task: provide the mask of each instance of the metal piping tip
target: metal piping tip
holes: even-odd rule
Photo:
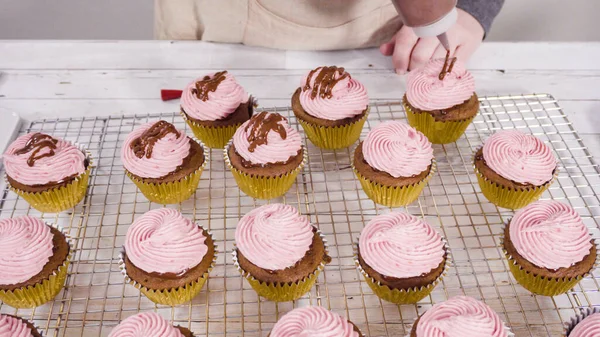
[[[450,50],[450,46],[448,38],[446,33],[442,33],[442,34],[436,36],[444,48],[448,51]]]

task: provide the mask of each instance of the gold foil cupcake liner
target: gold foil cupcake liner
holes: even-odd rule
[[[430,114],[426,112],[418,113],[414,112],[408,105],[403,102],[403,104],[409,124],[425,135],[431,143],[438,144],[445,144],[454,142],[460,138],[474,119],[475,116],[463,120],[449,121],[438,121]]]
[[[319,275],[323,270],[328,261],[322,261],[315,271],[314,271],[299,281],[291,283],[281,283],[263,282],[255,278],[248,272],[243,269],[239,264],[237,253],[237,248],[234,247],[232,254],[234,265],[255,291],[258,295],[266,298],[269,300],[277,302],[284,302],[297,300],[305,294],[309,292],[316,282]],[[317,232],[322,240],[325,248],[325,255],[328,256],[328,250],[327,241],[323,234],[318,229]]]
[[[77,147],[85,154],[88,165],[86,170],[65,186],[56,188],[52,188],[42,192],[27,192],[14,187],[10,183],[5,173],[5,180],[10,189],[29,203],[32,207],[41,212],[45,212],[54,213],[63,211],[72,208],[78,204],[85,196],[92,167],[92,158],[89,152],[82,146]]]
[[[504,247],[504,234],[501,236],[501,243],[503,252],[509,264],[509,268],[515,279],[519,284],[532,293],[545,296],[556,296],[567,292],[574,287],[584,278],[590,275],[597,268],[600,263],[600,254],[597,254],[595,262],[592,268],[586,274],[572,278],[551,278],[536,275],[532,272],[527,271],[519,265],[515,259],[508,253]],[[594,244],[597,248],[597,251],[600,251],[600,243],[598,240],[594,240]],[[501,230],[504,232],[504,228]]]
[[[74,253],[74,248],[71,239],[62,228],[48,224],[47,225],[57,229],[65,236],[69,246],[69,253],[62,265],[57,268],[49,277],[33,285],[12,290],[0,290],[0,299],[6,304],[15,308],[33,308],[44,304],[54,299],[64,287],[70,262]]]
[[[182,202],[190,198],[195,192],[199,184],[202,173],[210,159],[210,153],[208,148],[201,142],[194,138],[203,148],[204,154],[204,161],[200,167],[195,171],[181,179],[173,182],[155,183],[147,183],[135,177],[129,171],[125,170],[126,174],[139,189],[144,196],[150,201],[161,204],[173,204]]]
[[[210,271],[215,267],[218,254],[217,247],[213,239],[214,249],[214,256],[210,266],[206,272],[198,279],[183,286],[174,288],[158,290],[149,288],[142,285],[128,276],[125,263],[125,256],[126,252],[122,251],[119,255],[119,267],[126,283],[129,283],[137,289],[153,302],[159,304],[174,306],[188,302],[198,295],[206,282],[209,276]],[[212,240],[212,234],[210,231],[206,231]],[[197,225],[202,229],[204,230],[203,226]]]
[[[296,177],[306,164],[308,159],[308,152],[305,146],[302,146],[303,152],[303,159],[300,165],[292,171],[286,174],[278,176],[270,176],[254,175],[245,173],[232,166],[229,156],[229,149],[232,143],[231,139],[224,149],[224,157],[226,164],[232,173],[241,191],[254,198],[261,199],[273,199],[284,195],[292,186],[296,180]]]
[[[429,295],[439,283],[441,283],[452,265],[452,258],[448,243],[443,237],[442,239],[446,255],[444,269],[440,276],[431,283],[425,286],[409,288],[410,289],[396,289],[382,284],[366,272],[361,266],[358,258],[359,242],[356,243],[353,248],[354,252],[354,261],[358,270],[363,276],[366,282],[373,292],[380,298],[386,301],[397,304],[413,304],[418,302]]]
[[[324,149],[337,149],[346,148],[355,143],[359,138],[363,128],[363,126],[369,114],[370,108],[368,106],[363,117],[356,121],[347,125],[335,126],[320,126],[305,121],[297,117],[297,120],[303,128],[306,135],[315,146]]]
[[[583,308],[581,309],[581,313],[573,317],[567,322],[564,323],[564,327],[562,337],[568,337],[574,328],[586,318],[591,315],[594,314],[600,313],[600,307],[586,307],[588,308]]]

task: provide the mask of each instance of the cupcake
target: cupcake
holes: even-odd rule
[[[437,144],[444,144],[454,142],[461,137],[478,112],[479,106],[478,98],[475,92],[475,85],[473,76],[454,58],[449,59],[448,54],[445,59],[433,59],[422,68],[409,72],[407,79],[407,91],[403,98],[403,103],[409,124],[426,135],[431,142]]]
[[[127,175],[150,201],[162,204],[169,204],[182,202],[193,195],[199,183],[202,172],[208,161],[203,144],[196,141],[185,135],[183,131],[177,130],[175,126],[163,120],[159,120],[142,125],[129,134],[125,140],[121,152],[121,159]]]
[[[33,324],[26,320],[12,315],[0,314],[0,336],[9,337],[42,337],[42,334],[38,330]]]
[[[550,147],[546,145],[539,139],[531,135],[527,135],[515,130],[509,130],[495,133],[485,141],[483,147],[477,150],[474,157],[474,168],[482,192],[488,200],[498,206],[511,209],[521,208],[540,198],[544,191],[548,189],[557,174],[557,161]]]
[[[501,337],[507,337],[512,335],[496,312],[492,310],[489,306],[473,298],[464,296],[455,296],[444,302],[436,304],[417,319],[411,330],[410,337],[454,336]]]
[[[240,189],[249,196],[260,199],[270,199],[282,196],[289,190],[295,181],[298,174],[306,163],[306,152],[302,144],[300,135],[296,130],[290,127],[286,118],[277,113],[271,113],[263,111],[244,123],[235,133],[232,139],[225,148],[225,160],[233,175]]]
[[[428,139],[421,133],[403,122],[395,121],[389,121],[378,125],[369,132],[364,141],[360,143],[354,152],[354,158],[352,164],[355,173],[368,197],[376,203],[391,207],[404,206],[415,201],[435,171],[435,162],[432,146]]]
[[[151,300],[156,303],[170,305],[178,305],[189,301],[199,293],[207,279],[209,271],[213,268],[216,257],[216,247],[210,233],[200,226],[185,218],[177,211],[173,209],[162,208],[149,211],[132,223],[127,232],[121,258],[120,268],[127,282],[135,286]]]
[[[355,337],[359,337],[363,336],[357,326],[353,323],[337,314],[325,309],[321,307],[305,307],[301,308],[297,308],[289,312],[279,319],[267,337],[285,337],[316,336]]]
[[[291,206],[280,204],[268,204],[255,209],[243,216],[237,226],[235,234],[235,247],[233,253],[234,264],[258,294],[270,300],[280,302],[296,300],[311,289],[325,264],[330,262],[331,258],[327,254],[326,242],[318,230],[310,224],[307,218],[299,214],[297,209]]]
[[[65,235],[58,229],[47,224],[38,218],[27,216],[9,218],[0,220],[0,280],[0,300],[9,305],[16,308],[30,308],[39,306],[53,299],[60,291],[64,285],[72,253],[72,249]]]
[[[553,296],[564,293],[575,286],[582,278],[590,273],[597,263],[597,250],[588,230],[575,210],[569,206],[556,201],[538,201],[516,212],[514,216],[505,227],[502,243],[504,252],[509,262],[509,267],[517,282],[530,291],[537,294],[548,296]]]
[[[571,319],[571,321],[565,324],[565,332],[562,337],[600,337],[600,307],[586,308],[581,314]]]
[[[441,236],[428,224],[422,220],[409,214],[400,212],[393,212],[373,218],[362,231],[357,246],[356,264],[359,270],[374,293],[384,300],[399,304],[409,304],[416,303],[429,294],[441,280],[449,265],[447,248]]]
[[[366,88],[341,67],[331,66],[327,67],[319,67],[309,72],[293,95],[292,100],[292,109],[298,121],[303,128],[308,138],[318,147],[326,149],[338,149],[347,147],[358,140],[369,111],[369,100]]]
[[[91,159],[84,151],[69,142],[41,133],[29,133],[18,138],[11,144],[3,155],[3,159],[6,172],[6,178],[11,189],[25,200],[34,208],[42,212],[58,212],[72,208],[82,200],[85,195],[88,184],[88,180],[91,168]]]
[[[223,148],[232,136],[237,128],[251,117],[253,113],[253,100],[237,82],[235,78],[225,70],[213,74],[209,74],[190,83],[183,91],[181,99],[181,113],[197,138],[212,148]]]
[[[156,313],[152,312],[145,313],[139,313],[129,317],[124,320],[111,331],[108,337],[193,337],[192,333],[189,329],[179,326],[173,326],[165,319]]]

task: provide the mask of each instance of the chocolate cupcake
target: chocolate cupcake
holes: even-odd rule
[[[369,111],[369,100],[366,88],[341,67],[331,66],[327,67],[319,67],[309,72],[293,95],[292,100],[292,109],[298,121],[313,144],[323,149],[336,149],[348,147],[358,140]]]
[[[108,337],[174,337],[194,337],[192,333],[189,329],[179,326],[173,326],[165,319],[156,313],[152,312],[148,312],[146,313],[139,313],[129,317],[124,320],[111,331]]]
[[[42,212],[59,212],[73,207],[81,201],[85,195],[88,184],[88,180],[91,168],[90,156],[79,148],[67,141],[41,133],[29,133],[18,138],[9,146],[3,156],[7,180],[10,188],[29,203],[33,207]]]
[[[597,249],[588,230],[575,210],[568,205],[555,201],[539,201],[517,211],[514,216],[507,224],[505,228],[502,243],[505,254],[509,262],[510,269],[516,280],[525,288],[534,293],[549,296],[553,296],[564,293],[575,286],[582,278],[590,273],[597,263]]]
[[[448,250],[441,236],[428,224],[422,220],[409,214],[400,212],[394,212],[374,217],[361,232],[360,241],[357,245],[356,265],[373,291],[382,299],[398,304],[408,304],[415,303],[428,295],[441,280],[449,265],[448,256]]]
[[[151,300],[156,303],[170,305],[176,305],[187,302],[196,296],[200,291],[207,279],[209,271],[213,268],[216,258],[216,247],[210,233],[200,226],[185,218],[177,210],[162,208],[149,211],[134,221],[127,231],[124,248],[121,257],[120,267],[127,282],[135,286]]]
[[[183,91],[181,99],[181,113],[197,138],[212,148],[223,148],[232,136],[237,128],[251,117],[253,113],[253,100],[237,82],[235,78],[226,71],[206,75],[188,84]]]
[[[355,324],[343,317],[322,307],[309,307],[297,308],[287,313],[281,318],[277,322],[268,336],[269,337],[315,336],[356,337],[362,337],[363,335]]]
[[[236,131],[232,139],[225,149],[225,160],[233,175],[240,189],[249,196],[261,199],[271,199],[284,195],[291,187],[295,181],[298,174],[306,163],[306,152],[302,144],[301,138],[298,132],[289,126],[287,119],[279,114],[264,111],[254,116]]]
[[[465,296],[455,296],[444,302],[435,305],[418,318],[411,330],[410,337],[452,336],[503,337],[513,336],[496,312],[487,305],[473,298]]]
[[[544,191],[546,191],[554,180],[558,172],[556,158],[553,153],[552,149],[535,136],[524,134],[516,130],[498,131],[488,138],[482,147],[475,152],[474,159],[474,169],[482,192],[488,200],[498,206],[511,209],[517,209],[523,207],[540,198]]]
[[[58,229],[46,224],[41,219],[29,216],[23,216],[0,220],[0,280],[0,300],[9,305],[16,308],[29,308],[39,306],[53,299],[60,291],[64,285],[72,253],[72,249],[65,235]]]
[[[409,124],[426,135],[433,144],[442,144],[454,142],[463,134],[478,112],[479,106],[478,98],[475,92],[475,85],[473,76],[454,58],[450,58],[448,53],[445,59],[434,59],[421,68],[410,72],[407,78],[407,91],[403,98],[403,103]]]
[[[355,173],[368,197],[376,203],[392,207],[407,205],[415,201],[435,171],[435,160],[431,143],[422,133],[402,122],[396,121],[389,121],[380,124],[371,130],[355,150],[352,165]]]
[[[121,151],[121,159],[127,175],[150,201],[162,204],[178,203],[186,200],[194,193],[198,186],[203,169],[207,164],[208,158],[205,154],[206,150],[203,144],[192,139],[166,121],[161,120],[147,123],[135,129],[126,138]]]
[[[279,302],[296,300],[311,289],[325,264],[331,260],[327,253],[326,241],[317,229],[311,225],[306,217],[300,215],[294,207],[281,204],[268,204],[255,209],[245,215],[238,224],[235,234],[235,248],[233,252],[234,264],[258,294],[270,300]]]
[[[42,337],[42,335],[34,325],[30,322],[26,320],[19,317],[4,314],[0,314],[0,336],[13,337]]]
[[[600,307],[593,307],[582,310],[582,313],[573,318],[565,324],[565,329],[563,337],[600,337]]]

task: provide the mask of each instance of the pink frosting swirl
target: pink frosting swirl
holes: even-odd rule
[[[569,337],[600,337],[600,313],[596,313],[587,317],[575,326],[575,328],[570,332]]]
[[[297,308],[284,315],[274,326],[270,334],[271,337],[359,337],[359,333],[354,330],[354,326],[346,319],[337,314],[323,308],[315,306],[316,307],[309,307]]]
[[[183,335],[178,329],[174,327],[166,320],[156,313],[150,312],[146,313],[141,313],[131,316],[124,320],[117,326],[113,329],[109,335],[109,337],[183,337]]]
[[[416,333],[416,337],[465,337],[469,336],[486,337],[508,337],[508,331],[498,314],[485,304],[473,298],[464,296],[456,296],[444,302],[435,305],[421,316],[418,323]]]
[[[208,92],[208,99],[204,101],[198,98],[194,91],[196,83],[206,77],[213,78],[216,73],[212,73],[195,80],[188,84],[183,91],[180,103],[183,110],[192,118],[204,121],[213,121],[225,118],[236,110],[240,104],[248,102],[249,96],[242,86],[238,84],[234,76],[225,72],[225,79],[219,83],[215,91]]]
[[[60,182],[66,178],[84,173],[86,169],[84,162],[85,160],[85,154],[79,149],[71,143],[61,139],[55,138],[56,142],[56,148],[52,149],[48,147],[43,148],[34,156],[42,158],[37,158],[31,167],[27,162],[36,150],[35,147],[23,154],[18,154],[19,150],[25,148],[28,142],[37,133],[29,133],[18,138],[9,146],[3,156],[4,163],[7,175],[22,184],[29,185],[44,185],[53,182]],[[55,154],[49,155],[51,150]]]
[[[376,271],[386,276],[401,278],[406,278],[420,276],[438,267],[443,260],[446,253],[441,236],[428,224],[419,218],[403,212],[394,212],[380,215],[372,219],[362,231],[360,237],[359,243],[360,254],[364,261]]]
[[[243,216],[236,229],[235,236],[236,246],[247,259],[258,267],[269,270],[280,270],[291,267],[303,258],[309,249],[313,239],[313,228],[306,217],[299,214],[298,210],[291,206],[282,204],[268,204],[255,209]]]
[[[5,285],[17,284],[28,280],[40,272],[53,254],[53,236],[48,225],[38,218],[30,216],[21,216],[23,217],[9,218],[0,220],[0,271],[0,284]]]
[[[342,74],[336,72],[334,78],[337,79],[346,75],[347,76],[335,84],[331,91],[332,97],[324,97],[317,95],[314,99],[310,96],[315,84],[315,80],[325,67],[319,67],[312,71],[302,80],[299,100],[301,105],[307,113],[315,117],[328,120],[339,120],[347,118],[351,118],[362,113],[367,107],[369,103],[369,99],[367,91],[363,84],[353,78],[342,68],[337,68],[343,70]],[[307,83],[309,84],[308,89],[304,90]]]
[[[518,253],[524,258],[539,267],[556,270],[562,267],[568,268],[578,262],[582,261],[584,257],[590,253],[592,246],[590,233],[577,212],[571,206],[555,201],[538,201],[518,210],[510,222],[509,231],[510,239]]]
[[[170,273],[181,275],[199,264],[208,251],[205,241],[206,239],[201,228],[175,210],[166,208],[161,208],[147,212],[142,216],[136,219],[128,229],[124,248],[128,259],[137,267],[147,272],[154,272],[163,274]]]
[[[475,90],[475,82],[473,76],[458,62],[455,63],[451,73],[446,74],[443,80],[438,79],[444,64],[445,59],[434,59],[427,63],[424,67],[410,72],[407,78],[407,87],[406,98],[411,105],[422,110],[429,111],[446,109],[462,103],[469,99],[473,94]]]
[[[362,150],[365,159],[370,166],[380,171],[384,171],[394,177],[409,177],[417,175],[426,170],[431,163],[433,158],[433,150],[432,145],[426,136],[412,127],[405,123],[397,121],[389,121],[380,124],[371,130],[367,135],[364,141]]]
[[[256,115],[239,127],[236,131],[233,137],[233,143],[238,154],[251,163],[264,165],[274,163],[287,162],[292,156],[296,156],[301,149],[301,137],[297,130],[290,127],[286,118],[284,116],[277,124],[281,126],[285,131],[287,137],[283,138],[280,133],[274,130],[270,130],[267,135],[267,142],[254,148],[250,152],[250,144],[249,137],[251,134],[251,130],[248,126],[260,115]],[[270,115],[280,115],[276,113],[267,113],[267,117]]]
[[[483,147],[483,157],[487,165],[494,171],[505,178],[521,184],[527,184],[542,185],[552,179],[554,171],[557,165],[556,159],[550,147],[544,144],[541,140],[534,136],[525,134],[515,130],[508,130],[495,133],[486,140]]]
[[[6,315],[0,314],[0,337],[29,337],[33,336],[32,332],[25,322],[20,319]]]
[[[130,172],[137,176],[144,178],[161,178],[176,170],[182,164],[184,159],[189,155],[190,147],[190,138],[182,131],[178,129],[179,135],[172,132],[168,133],[154,143],[150,158],[145,155],[138,157],[131,145],[138,138],[159,121],[154,121],[145,124],[137,128],[129,134],[125,140],[121,150],[121,159],[125,168]]]

